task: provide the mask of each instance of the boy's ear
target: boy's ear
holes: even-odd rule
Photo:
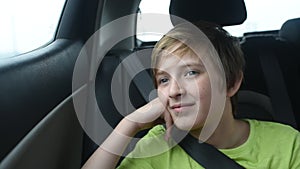
[[[239,77],[235,82],[233,86],[227,90],[227,97],[231,97],[236,94],[236,93],[239,89],[242,82],[243,77],[243,73],[241,70]]]

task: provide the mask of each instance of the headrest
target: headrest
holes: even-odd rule
[[[196,22],[202,20],[210,22],[213,22],[222,26],[226,26],[242,24],[246,20],[247,14],[245,5],[244,0],[206,0],[171,0],[169,10],[170,14],[184,19],[190,22]],[[182,21],[179,20],[175,17],[171,17],[171,22],[172,20],[173,25],[176,25]]]
[[[283,24],[279,32],[279,37],[287,41],[300,46],[300,18],[296,18],[287,21]]]

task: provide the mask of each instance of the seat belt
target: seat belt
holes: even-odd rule
[[[179,144],[189,155],[203,167],[209,169],[221,169],[219,168],[226,169],[242,169],[245,167],[243,167],[233,160],[221,152],[211,145],[204,142],[199,144],[199,140],[198,140],[189,134],[187,134],[187,135]]]
[[[294,127],[295,128],[297,128],[297,125],[289,97],[281,69],[277,58],[275,54],[269,51],[260,51],[260,55],[259,55],[263,73],[267,86],[273,108],[273,110],[272,114],[275,121],[290,125]]]
[[[209,169],[242,169],[244,168],[214,147],[206,143],[200,143],[197,139],[193,137],[188,134],[179,144],[190,156],[202,166]],[[148,94],[144,91],[153,91],[154,87],[152,79],[149,74],[145,71],[139,72],[143,75],[138,78],[134,78],[135,70],[144,70],[140,68],[144,67],[143,66],[138,57],[135,55],[136,58],[130,62],[122,62],[124,67],[125,68],[135,84],[137,88],[147,103],[149,101]],[[126,57],[121,57],[122,61]]]
[[[145,67],[141,62],[139,56],[138,58],[139,53],[135,52],[133,53],[132,53],[130,57],[131,57],[130,61],[122,62],[121,62],[127,72],[134,83],[136,87],[142,96],[145,101],[148,102],[157,97],[157,95],[151,96],[153,98],[149,98],[149,94],[155,89],[152,78],[151,77],[147,71],[146,72]],[[123,61],[128,56],[122,56],[119,58]],[[138,71],[139,75],[140,76],[135,76]],[[147,49],[150,51],[146,51],[146,52],[150,52],[153,50]],[[149,68],[152,66],[146,66]]]

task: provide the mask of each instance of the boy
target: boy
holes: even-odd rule
[[[243,79],[244,59],[237,40],[220,27],[210,23],[203,22],[195,24],[202,32],[196,32],[187,24],[178,25],[169,32],[156,44],[152,56],[153,73],[158,93],[158,97],[124,118],[117,126],[114,131],[96,151],[82,168],[115,168],[121,155],[134,135],[143,129],[152,128],[148,134],[137,144],[135,149],[120,164],[119,168],[204,168],[195,161],[178,145],[173,141],[172,128],[177,128],[184,131],[188,131],[190,135],[215,147],[245,168],[300,168],[300,136],[299,132],[287,126],[275,123],[250,120],[235,119],[237,101],[236,94]],[[219,114],[220,118],[210,118],[214,116]],[[166,128],[160,124],[166,123]],[[221,77],[224,72],[225,80]],[[216,102],[218,98],[224,99]],[[221,61],[221,67],[217,62]],[[211,48],[211,44],[215,49]]]

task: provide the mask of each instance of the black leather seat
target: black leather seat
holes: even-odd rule
[[[279,32],[279,35],[282,40],[285,41],[290,44],[296,46],[294,47],[299,47],[300,45],[300,18],[295,18],[287,21],[283,24]]]
[[[289,63],[292,64],[284,67],[284,71],[288,74],[287,77],[288,84],[287,85],[291,88],[288,88],[291,99],[291,100],[295,114],[296,121],[298,122],[298,129],[300,129],[300,98],[299,100],[300,91],[299,87],[300,85],[300,55],[299,51],[300,45],[300,18],[296,18],[288,20],[282,25],[282,26],[279,32],[279,38],[282,42],[286,44],[288,52],[289,53],[284,53],[282,57],[286,59],[285,60],[289,59]],[[287,71],[290,70],[289,72]]]
[[[262,55],[267,54],[271,55],[277,59],[283,76],[284,83],[286,87],[287,94],[289,98],[296,121],[299,127],[300,121],[299,114],[295,113],[299,111],[299,100],[296,98],[300,95],[298,86],[300,85],[299,80],[299,55],[297,51],[296,46],[300,44],[299,39],[300,30],[299,23],[300,23],[298,19],[290,20],[283,24],[281,30],[274,34],[264,33],[266,34],[249,34],[245,36],[241,45],[245,55],[246,63],[246,68],[244,76],[245,78],[244,82],[241,88],[243,90],[248,90],[256,92],[264,95],[270,98],[270,93],[268,84],[266,82],[266,78],[264,75],[263,66],[267,66],[261,64],[261,59]],[[261,119],[259,114],[255,114],[251,117]],[[268,119],[269,120],[274,120],[272,118]],[[296,40],[298,35],[298,41]],[[250,100],[249,104],[252,104]],[[271,113],[270,111],[265,113]],[[286,112],[280,112],[284,114]],[[262,115],[265,117],[268,115]]]

